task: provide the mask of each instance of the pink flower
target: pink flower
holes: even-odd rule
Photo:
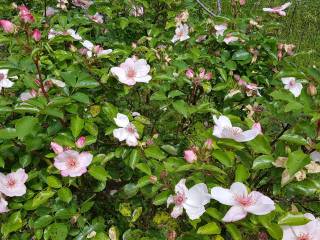
[[[239,0],[240,5],[242,6],[246,4],[246,0]]]
[[[263,11],[276,14],[280,16],[286,16],[286,12],[284,10],[290,6],[291,4],[291,2],[288,2],[284,4],[279,7],[271,8],[263,8]]]
[[[59,154],[63,152],[64,150],[64,149],[61,145],[57,144],[59,143],[51,142],[51,149],[55,152],[53,153]]]
[[[204,183],[200,183],[195,185],[189,189],[185,186],[186,179],[181,179],[175,187],[175,191],[176,195],[174,196],[170,195],[167,200],[167,208],[171,204],[175,204],[175,205],[171,214],[172,217],[175,218],[179,217],[183,212],[183,209],[185,209],[188,216],[191,220],[198,219],[205,211],[204,205],[210,202],[210,197],[207,187]]]
[[[205,72],[207,71],[203,68],[200,69],[199,77],[200,79],[209,80],[212,78],[212,73],[210,72]]]
[[[275,203],[268,197],[259,192],[255,191],[248,193],[246,186],[243,183],[237,182],[231,185],[230,189],[219,187],[215,187],[211,189],[211,194],[212,198],[216,200],[222,204],[232,206],[226,214],[222,220],[225,222],[232,222],[240,220],[246,217],[247,213],[251,213],[255,215],[265,215],[271,212],[275,209]]]
[[[77,143],[75,143],[77,148],[83,148],[85,145],[86,141],[86,137],[82,136],[75,142]]]
[[[21,94],[19,98],[22,101],[26,101],[30,99],[35,98],[37,95],[37,91],[33,89],[26,91],[22,93]]]
[[[78,7],[81,7],[83,9],[88,9],[93,3],[92,1],[86,0],[74,0],[72,1],[73,5],[74,5]]]
[[[37,40],[37,42],[41,40],[41,31],[40,33],[39,29],[34,29],[33,34],[32,32],[32,37],[36,42]]]
[[[25,6],[23,5],[18,7],[19,11],[19,16],[22,22],[23,21],[25,23],[33,23],[35,20],[29,9]]]
[[[79,152],[72,150],[67,150],[58,154],[54,159],[54,166],[61,171],[61,175],[65,177],[69,176],[71,177],[75,177],[80,176],[87,172],[87,168],[90,164],[92,161],[93,155],[87,152],[85,152],[79,153]]]
[[[239,40],[239,38],[231,35],[230,34],[226,37],[225,37],[223,41],[227,44],[235,42]]]
[[[298,97],[301,93],[303,87],[301,83],[296,81],[296,78],[294,77],[286,77],[281,79],[284,85],[285,85],[284,88],[288,90],[296,97]]]
[[[4,213],[9,211],[9,209],[7,207],[8,203],[4,198],[0,192],[0,213]]]
[[[88,50],[84,52],[87,56],[87,58],[91,58],[93,55],[93,54],[97,56],[98,57],[104,55],[110,54],[112,51],[112,49],[109,49],[105,50],[99,45],[95,45],[91,42],[87,40],[86,40],[81,44]]]
[[[184,158],[188,163],[192,163],[196,161],[197,160],[197,156],[195,152],[193,152],[195,151],[191,149],[189,150],[185,150],[184,153]]]
[[[52,7],[47,7],[46,10],[45,14],[47,17],[51,17],[51,16],[55,15],[56,11],[57,12],[59,11],[57,10]]]
[[[175,34],[171,41],[172,43],[176,43],[175,42],[179,41],[181,42],[186,40],[190,38],[189,33],[189,28],[187,24],[181,24],[176,27]]]
[[[213,116],[213,117],[215,124],[213,132],[213,135],[219,138],[221,138],[232,139],[238,142],[245,142],[253,140],[257,136],[262,133],[261,132],[261,124],[257,123],[253,125],[252,129],[245,131],[238,127],[233,127],[231,122],[229,118],[225,116],[220,116],[217,120],[216,116]]]
[[[27,181],[28,177],[28,176],[25,172],[25,170],[20,168],[15,172],[10,173],[6,175],[0,173],[0,191],[4,194],[9,197],[18,196],[22,196],[26,193],[26,189],[25,182]]]
[[[126,115],[119,113],[118,113],[116,118],[114,118],[114,120],[116,124],[119,128],[113,130],[113,136],[119,140],[119,141],[123,141],[125,140],[127,145],[130,146],[136,146],[138,145],[138,141],[137,140],[139,137],[139,135],[137,131],[135,126],[131,123],[130,123],[128,118]]]
[[[282,240],[314,240],[319,239],[320,233],[320,220],[315,218],[312,214],[308,213],[303,215],[311,221],[304,225],[294,226],[282,226],[283,232],[283,236]]]
[[[194,77],[194,73],[193,69],[189,68],[187,69],[185,75],[186,73],[186,77],[190,79]]]
[[[213,147],[213,141],[210,137],[209,140],[208,138],[204,144],[204,147],[209,150],[211,150]]]
[[[227,25],[226,24],[222,24],[220,25],[215,25],[214,27],[216,31],[216,36],[219,37],[217,36],[222,36],[224,35],[224,31],[227,29]]]
[[[103,15],[99,14],[100,13],[95,13],[95,14],[91,16],[92,15],[87,16],[90,17],[88,18],[95,22],[99,24],[102,24],[104,22]]]
[[[136,82],[142,82],[147,83],[151,80],[151,76],[149,75],[148,74],[150,70],[150,65],[148,65],[145,59],[141,59],[137,60],[137,59],[133,57],[131,58],[127,58],[125,62],[123,63],[118,67],[112,67],[111,69],[111,73],[115,76],[117,77],[120,82],[125,84],[131,86],[136,84]]]
[[[4,32],[8,33],[12,33],[14,32],[16,27],[15,26],[13,23],[7,20],[0,20],[0,26],[3,28]]]

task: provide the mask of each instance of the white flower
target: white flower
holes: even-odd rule
[[[10,70],[6,69],[0,69],[0,90],[1,92],[2,88],[10,88],[12,87],[14,83],[8,79],[8,71]]]
[[[4,213],[9,211],[8,207],[7,209],[8,202],[6,201],[0,191],[0,213]]]
[[[187,24],[181,24],[176,27],[175,34],[171,41],[174,43],[178,41],[180,41],[181,42],[186,40],[190,38],[189,33],[189,28]]]
[[[95,12],[95,14],[91,16],[92,15],[87,16],[90,17],[88,18],[95,22],[99,24],[102,24],[104,21],[103,15],[101,15],[101,14],[97,12],[96,14]]]
[[[232,139],[238,142],[245,142],[253,140],[257,135],[261,134],[261,127],[260,123],[255,123],[252,128],[252,129],[245,131],[238,127],[233,127],[229,118],[225,116],[220,116],[217,120],[216,116],[213,116],[213,117],[215,124],[213,131],[213,135],[219,138],[223,138]]]
[[[26,182],[28,178],[28,174],[26,174],[24,169],[21,168],[17,170],[17,171],[9,173],[10,174],[5,175],[2,173],[0,173],[0,192],[4,194],[9,197],[18,196],[22,196],[26,193],[27,187],[26,189],[25,182]]]
[[[67,8],[68,0],[57,0],[57,5],[56,6],[61,9],[63,10],[67,10]]]
[[[167,200],[167,208],[171,204],[175,204],[175,205],[171,214],[172,218],[176,218],[183,213],[183,209],[185,209],[188,216],[191,220],[198,219],[206,211],[204,206],[210,202],[210,197],[207,187],[204,183],[200,183],[195,185],[189,189],[185,186],[186,179],[181,179],[175,187],[175,191],[176,195],[174,196],[170,195]]]
[[[37,91],[33,89],[26,91],[22,93],[21,94],[19,98],[22,101],[26,101],[30,99],[35,98],[37,95]]]
[[[223,41],[227,44],[238,41],[239,39],[240,38],[230,35],[226,37],[225,37]]]
[[[288,90],[296,97],[298,97],[301,93],[303,87],[301,83],[296,81],[296,78],[294,77],[286,77],[281,79],[284,85],[285,85],[284,88]]]
[[[76,32],[74,29],[69,29],[65,32],[67,32],[67,34],[69,34],[73,39],[81,41],[79,40],[82,40],[82,37],[77,33]]]
[[[113,130],[113,134],[115,138],[116,138],[120,141],[124,141],[125,140],[127,145],[130,146],[136,146],[138,145],[138,141],[137,140],[139,137],[139,135],[137,131],[135,126],[131,123],[130,123],[128,118],[126,115],[119,113],[118,113],[116,118],[114,118],[114,120],[116,124],[119,128]]]
[[[144,14],[144,7],[142,6],[133,6],[131,10],[130,15],[137,17],[143,16]]]
[[[67,85],[63,82],[63,81],[55,79],[51,79],[48,81],[50,81],[55,85],[58,87],[63,88]]]
[[[223,36],[224,32],[227,28],[227,25],[226,24],[223,24],[219,25],[215,25],[214,27],[216,31],[216,35],[217,37],[219,36]]]
[[[48,38],[49,40],[59,35],[63,35],[63,32],[54,30],[55,29],[50,29],[48,33]]]
[[[81,43],[87,50],[86,53],[87,57],[90,58],[91,58],[95,53],[97,57],[104,55],[110,54],[112,51],[112,49],[110,49],[104,50],[101,46],[97,45],[95,45],[91,42],[87,40],[85,40],[85,41]]]
[[[320,163],[320,152],[316,151],[313,151],[310,155],[311,161],[312,159],[315,163],[316,162]]]
[[[120,82],[125,84],[131,86],[136,84],[136,82],[142,82],[147,83],[151,80],[151,76],[149,75],[148,74],[150,70],[150,65],[148,65],[145,59],[140,59],[138,60],[134,57],[130,58],[127,58],[125,62],[119,65],[121,66],[117,67],[113,67],[111,68],[111,72],[114,76],[118,76],[117,77]]]
[[[225,222],[232,222],[240,220],[246,217],[247,213],[251,213],[255,215],[265,215],[269,213],[275,209],[275,205],[273,201],[268,197],[259,192],[255,191],[248,193],[246,186],[240,182],[236,182],[231,185],[230,189],[219,187],[215,187],[211,189],[211,194],[212,198],[225,205],[232,206],[226,214],[222,220]]]
[[[315,240],[319,239],[320,233],[320,220],[315,218],[312,214],[308,213],[303,215],[310,220],[312,220],[311,221],[304,225],[294,226],[282,226],[283,232],[283,236],[282,240]]]
[[[271,8],[263,8],[263,11],[271,13],[279,14],[277,15],[281,16],[286,16],[286,12],[285,11],[283,11],[291,5],[291,2],[288,2],[284,4],[279,7]]]

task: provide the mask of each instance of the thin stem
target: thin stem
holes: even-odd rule
[[[288,123],[278,135],[271,143],[272,146],[276,143],[279,138],[290,128],[290,126]]]
[[[40,82],[40,87],[44,95],[48,102],[49,102],[49,97],[44,87],[43,82],[42,76],[39,64],[39,59],[38,57],[35,59],[33,59],[34,63],[36,67]]]
[[[217,16],[217,15],[210,10],[204,3],[199,0],[196,0],[197,3],[210,15],[214,17]]]
[[[217,0],[218,16],[219,15],[221,15],[222,11],[222,7],[221,0]]]

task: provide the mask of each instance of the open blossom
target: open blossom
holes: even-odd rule
[[[93,3],[92,1],[86,0],[74,0],[72,1],[73,5],[74,5],[83,9],[88,9]]]
[[[0,173],[0,192],[4,194],[9,197],[18,196],[22,196],[26,193],[26,189],[25,182],[27,181],[28,177],[28,176],[25,172],[25,170],[20,168],[16,172],[12,172],[6,175],[2,173]]]
[[[189,68],[186,70],[185,76],[186,74],[186,77],[190,79],[194,77],[194,73],[193,69]]]
[[[88,18],[95,22],[99,24],[102,24],[104,21],[103,15],[101,15],[101,14],[97,12],[98,13],[93,14],[95,15],[91,15],[87,16],[90,17]]]
[[[112,67],[111,69],[111,73],[115,76],[117,77],[120,82],[125,84],[131,86],[136,84],[136,82],[142,82],[147,83],[151,80],[151,76],[149,75],[148,74],[150,70],[150,65],[148,65],[145,59],[138,59],[134,57],[130,58],[127,58],[125,62],[119,65],[121,66],[117,67]]]
[[[227,44],[235,42],[239,40],[239,38],[231,35],[232,34],[228,34],[224,39],[223,41]]]
[[[23,21],[25,23],[33,23],[35,21],[34,17],[31,13],[29,9],[26,6],[22,5],[24,6],[19,6],[18,8],[19,12],[19,16],[22,22]]]
[[[219,25],[215,25],[214,27],[216,31],[216,36],[219,37],[217,36],[222,36],[224,35],[224,31],[227,29],[227,25],[225,24],[221,24]]]
[[[189,26],[186,24],[181,24],[176,27],[175,34],[171,41],[174,43],[178,41],[180,41],[181,42],[186,40],[190,38],[189,33]]]
[[[284,4],[279,7],[271,8],[263,8],[263,11],[276,14],[280,16],[286,16],[286,12],[284,10],[288,8],[291,4],[291,2],[288,2]]]
[[[34,29],[32,34],[32,38],[36,41],[37,41],[37,42],[41,40],[41,31],[40,33],[39,29]]]
[[[175,187],[175,196],[170,195],[167,200],[167,208],[171,204],[175,204],[175,205],[171,214],[172,217],[175,218],[179,217],[183,212],[183,209],[185,209],[188,216],[191,220],[198,219],[206,211],[204,206],[210,202],[210,194],[208,194],[208,190],[206,185],[204,183],[200,183],[195,185],[189,189],[185,186],[186,179],[181,179]]]
[[[105,50],[99,45],[95,45],[91,42],[87,40],[86,40],[81,44],[86,48],[87,52],[86,50],[85,52],[88,58],[90,58],[94,55],[99,56],[97,57],[104,55],[110,54],[112,51],[112,49],[109,49]]]
[[[184,153],[184,158],[188,163],[192,163],[196,161],[197,160],[197,156],[194,150],[192,149],[188,149],[190,150],[185,150]]]
[[[37,91],[33,89],[26,91],[22,93],[21,94],[19,98],[22,101],[26,101],[30,99],[35,98],[37,95]]]
[[[281,79],[284,85],[285,85],[284,88],[288,90],[296,97],[298,97],[301,93],[303,87],[301,83],[297,81],[295,77],[286,77]]]
[[[8,71],[10,70],[6,69],[0,69],[0,90],[1,92],[2,88],[8,88],[12,87],[14,83],[8,79]]]
[[[176,15],[175,21],[177,25],[179,25],[183,23],[186,23],[187,22],[189,17],[189,13],[188,10],[186,10],[182,12],[177,16]]]
[[[9,211],[9,209],[7,207],[8,203],[4,198],[0,192],[0,213],[4,213]]]
[[[120,141],[126,141],[126,144],[129,146],[136,146],[138,145],[138,141],[137,140],[139,137],[139,135],[137,131],[135,126],[131,123],[126,115],[119,113],[118,113],[116,118],[114,118],[114,120],[116,124],[119,128],[113,130],[113,136],[119,140]]]
[[[48,18],[49,17],[53,16],[59,11],[54,8],[49,6],[49,7],[46,8],[45,14]]]
[[[282,226],[283,232],[283,236],[282,240],[315,240],[319,239],[320,233],[320,220],[315,218],[312,214],[308,213],[303,215],[311,221],[304,225],[292,226]]]
[[[255,191],[248,193],[246,186],[243,183],[237,182],[231,185],[230,189],[219,187],[215,187],[211,189],[211,194],[212,198],[216,200],[222,204],[232,206],[226,214],[222,220],[225,222],[232,222],[240,220],[246,217],[248,212],[255,215],[265,215],[271,212],[275,209],[275,203],[268,197],[259,192]]]
[[[144,15],[144,7],[142,6],[133,6],[131,10],[130,15],[134,16],[135,17],[139,17]]]
[[[82,40],[82,37],[77,33],[76,32],[74,29],[68,29],[65,34],[68,35],[70,35],[73,39],[81,41],[79,40]]]
[[[223,138],[232,139],[238,142],[245,142],[253,140],[254,138],[260,134],[261,134],[261,127],[260,123],[255,123],[250,130],[244,131],[241,128],[237,127],[233,127],[229,118],[225,116],[220,116],[217,120],[216,116],[213,116],[213,117],[215,124],[213,132],[213,135],[219,138]]]
[[[207,71],[203,68],[200,68],[199,74],[199,78],[203,80],[211,80],[212,76],[212,73],[210,72],[205,72]]]
[[[71,177],[75,177],[80,176],[87,172],[87,168],[90,164],[92,161],[93,155],[87,152],[85,152],[79,153],[79,152],[72,150],[67,150],[58,154],[54,159],[54,166],[61,171],[61,175],[65,177],[69,176]]]
[[[4,32],[9,33],[13,33],[15,30],[16,26],[11,22],[7,20],[0,20],[0,27],[2,27],[4,31]]]

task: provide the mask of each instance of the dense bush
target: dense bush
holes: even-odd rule
[[[0,64],[0,187],[1,239],[49,239],[53,240],[76,239],[114,240],[189,239],[207,240],[212,239],[254,239],[315,240],[319,237],[320,221],[315,218],[320,211],[320,152],[319,137],[320,131],[319,98],[317,93],[320,71],[315,68],[299,69],[290,60],[294,52],[294,46],[288,43],[279,43],[272,34],[283,17],[285,9],[265,9],[257,19],[216,17],[207,14],[197,1],[183,0],[90,1],[86,0],[47,1],[2,4],[0,46],[2,50]],[[233,11],[237,11],[245,1],[234,1]]]

